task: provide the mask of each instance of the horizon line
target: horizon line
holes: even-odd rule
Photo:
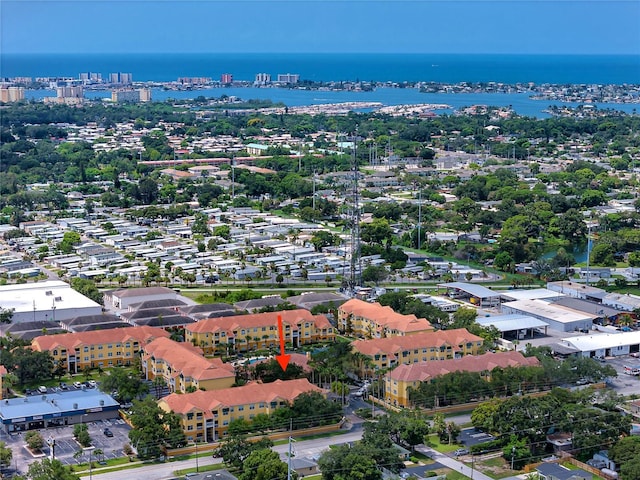
[[[278,51],[268,52],[216,52],[194,51],[144,51],[134,52],[130,51],[124,52],[111,51],[97,52],[11,52],[1,51],[0,56],[9,55],[126,55],[165,55],[169,54],[174,55],[476,55],[480,56],[489,55],[520,56],[548,56],[546,57],[571,56],[640,56],[640,52],[632,53],[580,53],[572,52],[536,53],[530,52],[526,53],[506,52],[414,52],[380,51],[376,52],[372,51],[362,52],[355,51],[349,52],[333,52],[329,51],[307,52],[282,52]]]

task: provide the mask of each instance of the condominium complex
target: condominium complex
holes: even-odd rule
[[[382,338],[390,336],[400,336],[411,335],[419,333],[433,331],[434,329],[428,320],[411,315],[405,315],[397,313],[389,306],[383,306],[378,303],[370,303],[357,299],[351,299],[340,306],[338,310],[337,326],[340,331],[350,335],[368,338]]]
[[[231,84],[233,81],[233,75],[228,73],[223,73],[225,74],[222,74],[220,79],[220,83],[225,84]]]
[[[255,77],[255,81],[254,83],[259,85],[263,85],[271,83],[271,75],[267,73],[257,73]]]
[[[234,367],[230,364],[225,364],[218,358],[208,359],[203,356],[201,349],[189,343],[180,343],[164,337],[159,337],[142,346],[142,367],[147,381],[158,377],[163,379],[171,392],[185,393],[191,390],[209,390],[227,388],[231,387],[235,381]]]
[[[288,73],[286,74],[278,74],[277,78],[277,82],[282,83],[289,83],[294,84],[298,83],[299,79],[299,74],[292,74]]]
[[[84,100],[84,92],[82,86],[57,86],[56,89],[56,97],[45,97],[45,103],[55,103],[71,105],[75,105],[82,104]]]
[[[239,419],[251,420],[255,416],[259,414],[271,414],[277,409],[290,404],[301,394],[315,392],[324,394],[323,390],[313,385],[306,379],[297,379],[285,381],[278,380],[272,383],[251,383],[244,386],[219,390],[201,391],[184,394],[173,393],[159,400],[158,405],[166,412],[172,411],[180,417],[182,427],[188,441],[216,441],[227,434],[227,429],[230,422]]]
[[[0,102],[7,103],[20,101],[24,100],[24,87],[2,87],[0,90]]]
[[[466,355],[474,355],[478,353],[483,343],[483,339],[469,332],[465,329],[455,329],[451,330],[442,330],[411,335],[365,340],[357,340],[352,343],[352,348],[357,352],[370,358],[372,365],[380,369],[393,368],[401,364],[410,364],[420,362],[441,361],[460,357]]]
[[[128,102],[130,103],[147,102],[151,101],[151,89],[147,88],[135,90],[129,89],[123,89],[113,90],[111,98],[112,102],[117,103],[123,103]]]
[[[130,73],[110,73],[108,77],[109,81],[109,83],[116,84],[131,84],[132,82],[132,74]]]
[[[384,377],[386,400],[395,406],[412,407],[409,397],[409,388],[418,388],[421,382],[428,382],[439,376],[454,372],[481,372],[486,379],[490,381],[491,371],[497,368],[532,366],[539,366],[539,361],[534,357],[525,357],[522,353],[514,351],[494,353],[490,352],[477,356],[470,356],[440,361],[431,361],[400,365]]]
[[[204,319],[185,327],[185,341],[200,347],[207,354],[226,351],[228,347],[244,353],[252,349],[277,348],[279,340],[277,322],[278,315],[282,317],[284,338],[294,349],[302,345],[324,341],[333,341],[335,337],[335,331],[328,319],[323,315],[313,315],[307,310],[298,309],[285,311]]]
[[[67,370],[72,373],[78,373],[85,368],[108,367],[120,365],[129,365],[146,344],[157,337],[169,337],[169,333],[162,329],[148,326],[133,327],[90,331],[85,332],[38,336],[32,340],[32,348],[37,351],[47,351],[52,355],[55,365],[62,363]]]

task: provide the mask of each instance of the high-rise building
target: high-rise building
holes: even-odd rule
[[[278,80],[276,80],[280,83],[288,83],[293,84],[298,83],[299,79],[299,74],[292,74],[288,73],[286,74],[278,74]]]
[[[83,95],[83,86],[59,86],[56,88],[57,96],[55,97],[46,97],[44,102],[51,103],[60,103],[72,105],[79,104],[83,103],[84,98]]]
[[[257,73],[255,79],[255,84],[263,85],[271,83],[271,75],[267,73]]]
[[[110,73],[109,76],[109,83],[116,84],[131,84],[132,82],[132,74],[130,73]]]
[[[7,103],[12,102],[16,102],[24,100],[24,87],[2,87],[0,90],[0,102]]]
[[[121,103],[128,102],[132,103],[143,102],[147,102],[151,101],[151,90],[147,88],[137,90],[129,89],[121,89],[113,90],[111,99],[115,103]]]
[[[79,79],[85,83],[90,82],[95,82],[99,83],[102,82],[102,75],[101,73],[89,72],[81,72],[79,75]]]
[[[140,94],[140,101],[143,102],[150,102],[152,99],[151,89],[149,88],[143,88],[139,90]]]
[[[221,75],[221,80],[219,81],[223,84],[231,84],[233,81],[233,75],[228,73],[225,73]]]

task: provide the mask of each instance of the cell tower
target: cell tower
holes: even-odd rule
[[[359,174],[357,151],[358,130],[356,126],[356,131],[353,138],[352,164],[353,180],[351,219],[352,226],[351,237],[351,252],[350,275],[350,289],[353,294],[355,288],[361,286],[361,256],[360,233],[360,217],[359,194],[358,186]]]

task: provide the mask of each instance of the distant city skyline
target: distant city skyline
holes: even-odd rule
[[[497,0],[437,1],[415,0],[259,0],[196,0],[192,1],[160,0],[64,0],[0,0],[1,53],[58,53],[347,53],[558,54],[640,54],[640,0]]]

